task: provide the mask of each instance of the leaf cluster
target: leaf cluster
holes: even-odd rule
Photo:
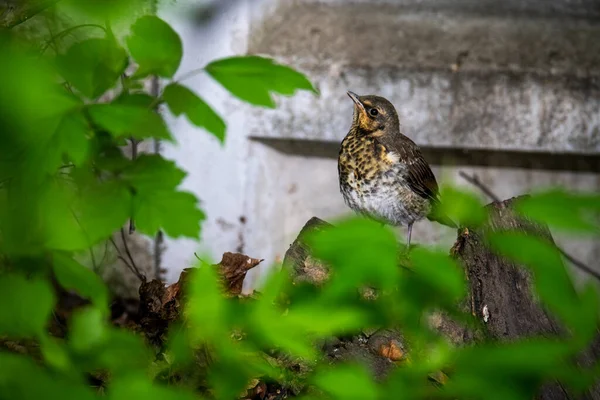
[[[184,316],[170,330],[162,348],[147,344],[142,334],[110,325],[109,307],[110,293],[97,274],[76,262],[74,256],[109,237],[131,218],[140,232],[151,236],[163,230],[168,236],[198,238],[203,214],[194,195],[179,188],[186,175],[174,162],[152,153],[127,158],[122,148],[146,139],[176,141],[157,109],[158,105],[225,142],[226,124],[209,103],[175,77],[184,49],[177,33],[162,19],[149,15],[137,18],[122,41],[115,36],[109,24],[101,27],[102,35],[71,43],[51,56],[41,56],[6,32],[0,33],[0,132],[0,251],[4,265],[0,277],[0,336],[13,340],[33,340],[39,348],[40,359],[0,350],[0,398],[21,399],[59,398],[166,399],[239,399],[253,379],[270,380],[293,388],[298,397],[339,399],[440,398],[532,399],[544,382],[558,380],[574,391],[586,389],[597,375],[597,368],[578,370],[572,360],[596,336],[598,325],[598,293],[593,285],[575,288],[554,244],[521,232],[500,231],[484,237],[495,252],[531,269],[535,278],[535,294],[567,329],[562,338],[532,338],[512,343],[490,343],[454,348],[425,322],[432,312],[441,312],[474,329],[478,325],[457,306],[469,294],[461,264],[444,251],[421,246],[404,255],[392,231],[364,218],[346,219],[305,238],[316,257],[332,268],[330,278],[320,289],[307,284],[294,285],[286,269],[271,273],[257,297],[244,301],[224,295],[216,270],[202,263],[191,274],[185,287]],[[262,56],[217,59],[201,69],[238,99],[257,106],[274,107],[273,94],[291,95],[298,90],[315,91],[306,76]],[[400,329],[407,340],[408,355],[384,381],[376,381],[365,366],[356,361],[332,365],[319,349],[321,343],[331,337],[360,334],[367,327]],[[519,200],[515,209],[525,217],[563,231],[599,236],[600,195],[576,194],[554,189]],[[445,213],[463,226],[478,230],[487,222],[487,213],[476,195],[447,186],[440,192]],[[48,332],[58,300],[56,285],[76,293],[88,301],[69,318],[66,337],[53,336]],[[143,90],[147,78],[157,75],[165,80],[164,90],[153,94]],[[430,383],[428,377],[441,371],[448,378],[441,388]],[[366,299],[358,294],[366,285],[377,290],[376,299]],[[104,384],[99,389],[89,383],[95,376]]]

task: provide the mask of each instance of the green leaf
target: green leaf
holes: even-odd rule
[[[139,192],[134,196],[133,209],[133,213],[136,224],[139,231],[148,235],[154,235],[161,229],[169,236],[173,238],[182,237],[198,238],[200,231],[200,223],[205,219],[205,215],[198,207],[198,200],[193,194],[186,192],[171,190],[156,190],[158,191]]]
[[[307,334],[323,337],[344,334],[355,331],[365,326],[368,318],[363,311],[348,307],[342,308],[336,307],[336,311],[332,315],[331,308],[318,304],[304,305],[297,307],[291,307],[288,311],[287,315],[283,317],[293,330]]]
[[[203,398],[193,393],[174,387],[169,387],[152,383],[146,376],[139,374],[133,374],[114,380],[110,385],[108,389],[109,395],[109,400],[200,400]]]
[[[366,285],[374,285],[383,289],[390,289],[396,284],[399,272],[397,259],[398,251],[398,243],[391,229],[369,219],[355,217],[338,222],[335,226],[322,229],[306,236],[306,240],[316,257],[324,261],[334,269],[331,285],[328,289],[328,294],[355,294],[357,288]],[[377,257],[373,257],[375,253]]]
[[[369,372],[361,365],[353,364],[341,364],[316,372],[312,380],[314,384],[328,393],[335,399],[348,399],[352,398],[364,400],[374,399],[378,399],[378,389],[370,376]]]
[[[102,128],[108,131],[116,138],[126,136],[130,136],[137,139],[156,138],[172,141],[172,137],[167,128],[161,116],[148,108],[127,104],[111,103],[113,104],[96,104],[88,106],[88,111],[92,121]]]
[[[114,99],[113,103],[118,104],[135,106],[150,109],[152,108],[152,105],[157,103],[157,99],[154,97],[145,93],[134,93],[122,92],[118,97]]]
[[[594,334],[598,317],[597,310],[598,306],[589,304],[597,301],[596,296],[587,294],[583,303],[573,285],[572,281],[563,264],[560,253],[556,247],[544,239],[521,232],[496,232],[488,235],[488,239],[494,251],[532,269],[534,277],[535,288],[542,302],[578,334],[587,337]]]
[[[440,211],[445,214],[454,221],[458,221],[460,226],[476,227],[482,224],[486,218],[486,211],[483,207],[482,201],[473,193],[460,189],[445,185],[440,189]]]
[[[589,193],[569,193],[562,189],[554,189],[534,194],[530,196],[518,199],[515,205],[516,210],[521,214],[535,221],[546,224],[550,227],[567,232],[576,233],[587,233],[600,234],[600,220],[599,216],[600,208],[600,195]]]
[[[298,90],[307,90],[317,93],[313,86],[305,76],[289,67],[277,64],[272,59],[255,56],[236,56],[211,62],[205,68],[208,74],[235,96],[251,104],[272,108],[276,107],[270,92],[290,96]]]
[[[83,384],[83,381],[73,380],[67,379],[63,376],[59,374],[51,374],[44,368],[38,365],[30,358],[22,355],[18,355],[6,352],[0,352],[0,398],[5,399],[19,399],[26,400],[49,399],[80,400],[93,400],[97,398],[92,388]]]
[[[67,350],[61,341],[53,337],[46,336],[42,336],[40,342],[40,347],[45,360],[48,365],[50,365],[58,370],[65,371],[69,371],[72,367],[71,359]]]
[[[222,119],[208,104],[189,89],[176,83],[171,83],[165,89],[163,93],[163,98],[167,104],[172,113],[177,116],[185,114],[190,122],[199,127],[202,127],[211,133],[222,143],[224,142],[226,125]]]
[[[131,196],[126,186],[118,181],[110,181],[100,182],[89,172],[80,171],[74,182],[59,180],[52,180],[48,183],[38,199],[39,214],[41,219],[46,248],[58,250],[73,251],[86,249],[99,241],[108,237],[125,223],[130,215],[131,205]]]
[[[73,44],[64,55],[58,56],[57,61],[58,66],[65,80],[87,97],[94,99],[101,95],[114,85],[126,68],[128,63],[126,51],[119,46],[113,38],[94,38]]]
[[[89,138],[93,133],[88,123],[83,114],[79,112],[67,114],[63,117],[47,149],[48,153],[55,154],[61,157],[66,156],[67,160],[78,166],[82,165],[89,155]],[[59,166],[62,160],[60,158],[57,163]]]
[[[121,173],[121,178],[128,181],[135,189],[138,192],[150,193],[157,190],[174,190],[180,185],[186,175],[184,171],[177,167],[175,162],[166,159],[159,155],[153,154],[154,155],[142,154],[125,169]]]
[[[399,291],[402,296],[408,296],[411,292],[420,301],[418,305],[422,306],[430,302],[437,300],[442,300],[443,304],[452,305],[466,295],[466,284],[463,270],[454,260],[450,258],[446,252],[434,251],[419,247],[412,250],[410,256],[413,266],[412,273],[407,274],[404,290]]]
[[[0,276],[0,291],[3,301],[6,306],[0,307],[0,335],[7,335],[13,337],[28,338],[42,335],[45,331],[47,322],[54,307],[56,299],[50,286],[45,280],[34,279],[28,280],[21,276],[4,274]]]
[[[127,375],[135,371],[145,372],[154,355],[145,344],[142,337],[138,334],[122,329],[111,329],[108,333],[104,345],[97,349],[95,353],[95,369],[100,368],[106,368],[112,371],[113,375]]]
[[[131,29],[132,33],[127,39],[127,44],[132,56],[139,66],[135,76],[140,77],[154,74],[167,78],[172,78],[179,66],[182,57],[183,49],[181,40],[179,36],[166,22],[155,16],[143,16],[134,23]]]
[[[136,221],[138,230],[149,235],[154,235],[159,229],[163,229],[168,236],[175,237],[185,236],[196,238],[200,232],[200,224],[205,218],[204,214],[198,207],[198,200],[193,194],[175,190],[185,176],[185,172],[178,168],[174,162],[165,159],[158,155],[142,155],[121,172],[121,177],[134,188],[133,209],[133,214]]]
[[[105,317],[104,313],[100,309],[93,307],[86,307],[86,308],[76,311],[72,317],[69,338],[69,344],[74,351],[80,353],[85,353],[103,344],[107,338],[107,331]]]
[[[249,315],[249,321],[270,321],[269,324],[259,324],[255,325],[250,322],[249,334],[256,338],[260,343],[265,343],[270,348],[274,347],[282,349],[293,356],[302,358],[306,360],[313,360],[316,356],[316,352],[311,340],[315,338],[309,336],[302,326],[306,327],[307,321],[302,319],[303,310],[299,311],[298,317],[288,318],[290,314],[283,316],[284,312],[276,305],[278,298],[290,282],[290,275],[284,270],[271,273],[261,291],[261,296],[252,305],[250,310],[245,313]]]
[[[100,309],[106,309],[108,302],[108,292],[106,287],[100,277],[91,270],[85,267],[76,261],[70,256],[61,252],[53,252],[53,270],[57,280],[62,287],[69,290],[75,290],[81,297],[88,298]]]
[[[153,13],[152,2],[145,0],[88,0],[84,1],[78,0],[62,0],[57,2],[53,6],[57,11],[57,15],[64,15],[75,21],[68,21],[75,24],[78,21],[91,22],[101,24],[113,23],[123,29],[128,28],[136,17],[143,13]]]
[[[228,332],[225,321],[227,320],[229,312],[228,304],[224,298],[220,285],[220,281],[213,266],[208,264],[204,264],[197,268],[191,269],[187,288],[189,295],[186,306],[186,315],[190,328],[189,332],[191,340],[196,343],[206,340],[212,342],[218,342],[228,337]]]
[[[169,331],[166,343],[168,350],[165,355],[168,360],[169,364],[178,365],[184,365],[193,361],[193,354],[190,346],[189,333],[187,329],[179,324],[173,324],[169,326]]]

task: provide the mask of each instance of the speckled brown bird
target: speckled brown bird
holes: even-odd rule
[[[451,227],[456,227],[453,221],[439,211],[438,186],[434,175],[419,148],[413,141],[401,133],[398,115],[394,106],[385,98],[373,95],[361,96],[349,91],[348,94],[355,104],[351,129],[342,141],[338,159],[338,168],[340,189],[346,204],[355,211],[386,224],[407,227],[407,247],[410,247],[412,225],[425,217]]]

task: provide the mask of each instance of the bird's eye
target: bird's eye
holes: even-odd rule
[[[377,116],[379,112],[378,111],[376,108],[371,108],[369,112],[371,116],[375,117],[376,116]]]

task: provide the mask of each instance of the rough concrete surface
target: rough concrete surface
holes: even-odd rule
[[[594,0],[349,0],[245,0],[229,2],[207,23],[198,23],[190,9],[194,1],[185,0],[165,15],[184,40],[184,59],[178,75],[202,66],[214,58],[236,54],[257,53],[272,57],[306,73],[319,89],[320,96],[302,92],[288,98],[277,96],[278,109],[272,110],[244,105],[204,75],[185,81],[226,119],[228,126],[225,147],[181,118],[167,120],[180,144],[166,147],[164,153],[189,172],[183,187],[200,197],[209,220],[203,226],[202,241],[168,240],[163,265],[175,277],[194,260],[193,251],[207,252],[217,261],[224,251],[237,251],[266,260],[248,275],[247,286],[256,281],[268,267],[281,258],[307,219],[315,215],[328,221],[349,213],[339,193],[335,158],[337,146],[349,128],[353,105],[345,91],[384,95],[398,107],[404,132],[424,148],[440,182],[450,181],[471,187],[458,176],[458,170],[474,173],[502,199],[552,184],[580,190],[600,190],[600,1]],[[600,243],[562,238],[553,232],[558,243],[582,260],[599,269]],[[414,240],[449,247],[454,239],[454,231],[423,221],[414,227]]]

